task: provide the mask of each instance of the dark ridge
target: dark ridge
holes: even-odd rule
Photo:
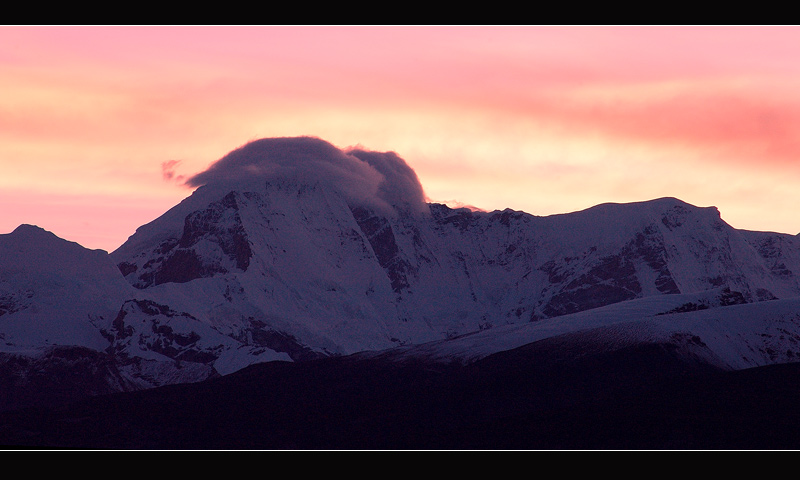
[[[467,366],[343,357],[296,363],[276,362],[254,365],[230,375],[195,384],[169,386],[144,391],[98,397],[59,409],[31,409],[0,414],[0,444],[14,448],[39,447],[109,449],[524,449],[794,449],[800,447],[800,386],[795,380],[800,373],[800,363],[729,372],[689,362],[676,355],[674,346],[657,344],[640,345],[605,353],[557,341],[540,342],[492,356]]]

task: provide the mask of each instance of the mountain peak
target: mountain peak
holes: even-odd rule
[[[58,249],[63,248],[73,248],[86,249],[75,242],[73,242],[62,238],[52,232],[36,225],[28,224],[21,224],[10,233],[5,235],[0,236],[0,238],[5,237],[6,243],[16,245],[21,249],[26,251],[45,248],[49,249],[54,248]]]
[[[633,202],[616,203],[612,202],[602,203],[586,209],[586,211],[613,208],[619,208],[631,210],[639,210],[666,211],[675,209],[690,210],[705,210],[718,212],[717,208],[713,206],[705,207],[701,207],[694,205],[675,197],[662,197],[653,199]]]
[[[12,268],[20,268],[31,271],[45,271],[60,272],[66,275],[96,268],[111,275],[109,267],[114,265],[108,260],[108,252],[100,249],[95,250],[86,248],[75,242],[64,239],[53,233],[36,225],[26,224],[21,224],[9,234],[0,235],[0,256],[3,260],[3,267]]]
[[[17,228],[12,231],[11,234],[17,236],[31,236],[36,235],[58,237],[50,231],[36,225],[28,224],[20,224]]]
[[[615,232],[625,231],[630,228],[639,229],[643,223],[648,224],[655,221],[663,224],[668,228],[683,224],[690,219],[695,223],[712,225],[716,228],[722,228],[723,222],[719,211],[715,206],[705,207],[699,207],[673,197],[664,197],[650,200],[626,203],[605,203],[594,206],[581,211],[563,215],[559,217],[581,219],[591,225],[605,236],[613,236]]]

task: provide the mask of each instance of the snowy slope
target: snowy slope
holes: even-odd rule
[[[362,352],[363,357],[391,358],[396,360],[419,359],[447,362],[457,361],[469,363],[495,353],[513,349],[546,339],[565,338],[579,334],[582,345],[591,344],[598,349],[609,351],[640,344],[654,343],[669,344],[680,350],[685,359],[696,360],[722,368],[735,370],[774,364],[800,361],[800,297],[745,304],[723,305],[724,289],[696,294],[683,294],[647,297],[618,303],[595,309],[525,324],[509,325],[456,338],[378,352]]]
[[[100,250],[89,250],[73,242],[68,242],[38,227],[23,224],[10,234],[0,235],[0,340],[0,352],[52,345],[81,345],[101,351],[108,344],[99,331],[108,327],[126,296],[134,294],[134,289],[127,284],[109,259],[107,252]]]

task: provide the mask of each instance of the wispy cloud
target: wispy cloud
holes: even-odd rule
[[[166,181],[172,182],[173,181],[180,184],[185,183],[186,179],[185,175],[180,175],[176,173],[177,167],[181,164],[181,160],[170,160],[161,163],[162,174],[162,178]]]

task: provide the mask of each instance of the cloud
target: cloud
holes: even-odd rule
[[[182,162],[179,160],[171,160],[162,162],[161,166],[162,172],[162,178],[166,181],[170,181],[174,180],[179,182],[183,182],[184,176],[180,175],[176,175],[176,167]]]
[[[291,137],[265,138],[250,142],[232,151],[213,164],[208,169],[189,178],[184,184],[193,187],[208,185],[242,186],[253,183],[293,181],[303,184],[320,184],[341,193],[351,206],[366,206],[379,209],[386,214],[392,214],[400,210],[411,212],[423,212],[425,205],[423,190],[415,173],[402,158],[393,152],[375,152],[357,148],[342,150],[325,141],[315,137]]]
[[[368,164],[382,175],[384,179],[378,186],[378,196],[387,203],[395,207],[405,206],[414,207],[425,205],[425,197],[423,189],[415,172],[405,161],[394,152],[381,152],[369,151],[357,148],[347,150],[348,154]]]

